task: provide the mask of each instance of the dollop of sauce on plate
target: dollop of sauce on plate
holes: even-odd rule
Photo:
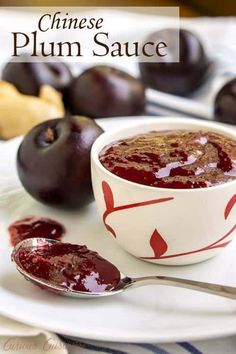
[[[63,225],[56,221],[51,219],[37,216],[27,216],[14,222],[8,227],[8,229],[10,236],[10,240],[13,247],[17,245],[19,242],[29,238],[46,238],[60,241],[65,233],[65,229]]]

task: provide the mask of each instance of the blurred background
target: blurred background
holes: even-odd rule
[[[21,99],[27,99],[24,95],[38,96],[42,85],[46,84],[61,93],[61,109],[77,115],[84,115],[94,118],[144,115],[157,116],[184,116],[205,119],[217,120],[224,123],[236,125],[236,2],[231,0],[224,0],[224,4],[211,0],[191,0],[187,1],[165,0],[71,0],[34,0],[0,0],[0,26],[2,53],[1,57],[2,63],[2,80],[14,85],[22,95]],[[39,9],[28,9],[35,6],[50,6],[57,7],[65,6],[66,11],[73,12],[73,16],[85,14],[89,17],[99,13],[106,17],[106,25],[114,31],[116,41],[123,43],[127,40],[134,40],[139,33],[147,36],[163,29],[166,36],[173,38],[170,28],[176,25],[174,15],[160,13],[154,15],[152,6],[179,8],[181,33],[179,37],[180,61],[171,65],[163,63],[155,66],[144,64],[139,60],[121,55],[117,63],[112,55],[107,59],[95,57],[95,61],[91,63],[85,55],[80,61],[76,55],[74,61],[68,60],[66,55],[62,55],[62,60],[53,70],[52,66],[33,63],[34,70],[29,69],[29,65],[9,63],[9,56],[4,59],[4,55],[8,53],[6,49],[12,43],[6,35],[12,33],[10,24],[23,23],[28,31],[34,23],[34,11],[39,16]],[[125,74],[126,79],[124,84],[128,87],[127,92],[132,92],[133,86],[129,84],[133,79],[143,93],[135,102],[143,102],[141,109],[137,112],[129,107],[132,103],[131,96],[123,94],[123,86],[119,84],[119,76],[116,80],[117,88],[112,91],[114,101],[105,99],[111,95],[110,89],[106,89],[108,96],[99,94],[105,92],[102,83],[95,95],[91,94],[97,83],[95,79],[91,79],[92,84],[89,90],[85,89],[83,73],[89,82],[95,70],[92,65],[109,65],[104,69],[107,82],[111,79],[109,66],[113,67],[112,72],[115,76],[115,68],[121,70],[118,76]],[[47,41],[55,42],[64,39],[61,32],[55,33],[51,31],[47,36]],[[31,127],[22,125],[17,132],[7,134],[4,138],[10,138],[17,135],[24,134]],[[85,31],[78,38],[85,41],[84,49],[90,51]],[[70,41],[77,41],[77,32],[74,32],[74,38],[70,32]],[[64,84],[62,72],[67,72],[68,81]],[[19,6],[16,8],[4,9],[3,6]],[[22,61],[29,62],[30,55]],[[99,110],[98,107],[105,107],[106,111]],[[24,123],[27,115],[22,113]],[[10,96],[8,108],[12,106]],[[44,114],[38,120],[47,118]],[[96,96],[97,106],[93,103]],[[112,102],[116,102],[117,111]],[[35,109],[31,116],[36,116]],[[15,109],[12,116],[17,113]],[[71,6],[75,7],[67,10]],[[88,98],[87,102],[84,97]]]
[[[232,16],[236,15],[236,1],[232,0],[224,0],[223,5],[221,1],[209,0],[186,0],[184,1],[166,0],[114,0],[116,1],[108,0],[42,0],[0,0],[0,5],[3,6],[69,6],[180,6],[180,15],[184,17],[207,16]]]

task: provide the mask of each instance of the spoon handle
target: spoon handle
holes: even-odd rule
[[[236,287],[232,287],[223,285],[209,283],[191,280],[172,277],[162,276],[148,276],[150,277],[145,277],[133,278],[129,284],[127,284],[126,288],[131,288],[148,285],[163,285],[184,288],[194,290],[224,297],[232,299],[236,299]]]

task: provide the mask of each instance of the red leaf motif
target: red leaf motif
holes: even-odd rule
[[[150,245],[152,248],[154,252],[154,257],[158,259],[159,258],[167,251],[168,247],[167,243],[165,241],[162,237],[158,232],[156,229],[155,229],[150,239]]]
[[[236,203],[236,193],[229,201],[225,209],[225,211],[224,216],[226,220],[229,215],[232,209]]]
[[[106,205],[106,210],[109,211],[113,210],[114,208],[114,200],[112,191],[108,183],[104,181],[102,183],[102,188],[104,196],[104,200]]]

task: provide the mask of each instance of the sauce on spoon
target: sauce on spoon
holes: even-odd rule
[[[116,288],[120,281],[120,272],[113,264],[103,258],[96,252],[89,250],[86,246],[82,246],[68,243],[57,242],[52,244],[45,244],[41,246],[33,247],[25,247],[19,250],[18,259],[22,268],[29,274],[40,279],[48,281],[53,285],[62,287],[66,289],[87,292],[102,292]]]

